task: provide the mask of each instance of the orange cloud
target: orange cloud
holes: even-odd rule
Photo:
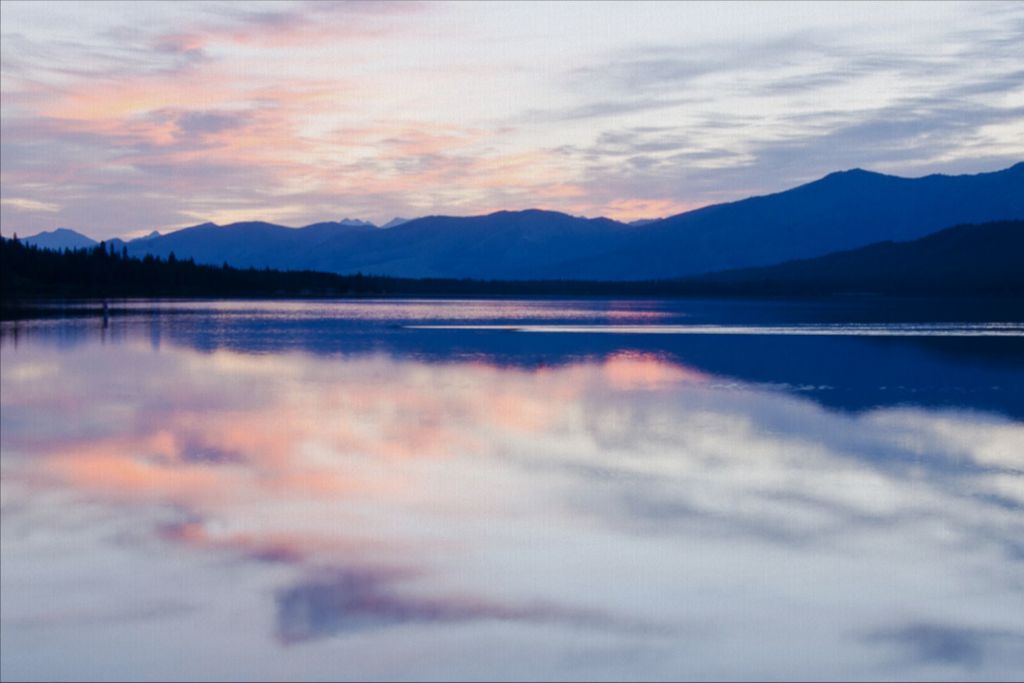
[[[614,199],[602,206],[602,214],[611,218],[622,221],[666,217],[698,208],[704,204],[688,202],[665,198],[666,199]]]

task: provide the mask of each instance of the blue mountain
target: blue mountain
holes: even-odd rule
[[[779,193],[711,206],[667,218],[648,226],[625,250],[616,255],[621,264],[642,263],[651,277],[670,277],[716,270],[773,264],[792,259],[807,258],[884,241],[909,241],[952,225],[1024,218],[1024,161],[1002,171],[960,176],[933,175],[912,179],[890,176],[858,169],[830,174],[819,180]],[[635,277],[632,270],[624,265],[616,269],[612,259],[591,270],[619,280]]]
[[[353,236],[365,236],[381,231],[370,224],[355,224],[351,222],[323,222],[296,229],[265,222],[251,221],[221,226],[208,222],[162,235],[133,240],[127,243],[129,254],[135,256],[149,254],[166,258],[173,252],[177,258],[194,258],[196,262],[219,265],[225,262],[237,267],[268,267],[286,269],[309,269],[325,249],[333,250],[338,241]],[[337,272],[330,267],[321,270]]]
[[[912,296],[926,295],[965,296],[1021,296],[1024,292],[1024,270],[1021,256],[1024,252],[1024,220],[957,226],[936,232],[915,240],[903,242],[888,241],[808,259],[795,260],[772,266],[732,270],[699,276],[688,282],[704,285],[707,293],[743,292],[753,294],[813,295],[820,294],[874,294]]]
[[[23,243],[47,249],[57,250],[86,248],[96,245],[97,241],[68,228],[58,228],[51,231],[46,231],[20,239]]]
[[[350,273],[358,272],[413,277],[463,277],[499,279],[533,279],[540,278],[630,280],[679,277],[714,271],[769,265],[887,241],[911,241],[952,225],[1024,218],[1024,162],[1001,171],[959,176],[934,175],[910,179],[856,169],[836,173],[787,191],[703,208],[640,225],[630,225],[605,218],[588,219],[544,210],[506,211],[475,217],[428,216],[383,229],[355,221],[326,222],[295,229],[263,222],[249,222],[218,226],[210,223],[127,243],[130,254],[174,255],[204,263]]]
[[[377,227],[373,223],[359,219],[352,219],[347,217],[338,222],[338,223],[342,225],[360,227],[368,227],[372,228]]]

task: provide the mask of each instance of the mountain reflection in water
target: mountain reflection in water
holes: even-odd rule
[[[1012,677],[1024,664],[1024,618],[1018,606],[1024,583],[1024,337],[886,338],[702,335],[529,334],[498,330],[407,329],[409,323],[675,324],[713,319],[711,308],[688,310],[684,304],[549,301],[345,305],[290,303],[184,304],[119,312],[105,326],[90,318],[21,321],[2,325],[2,658],[5,677],[22,678],[317,678],[745,678]],[[797,314],[754,308],[735,316],[748,325]]]

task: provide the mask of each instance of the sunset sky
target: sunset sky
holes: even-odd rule
[[[535,207],[624,219],[664,216],[707,204],[786,188],[852,166],[903,175],[996,171],[1024,158],[1024,3],[679,4],[659,3],[136,3],[2,2],[2,233],[26,235],[64,225],[98,238],[165,230],[206,221],[268,220],[293,225],[351,217],[382,223],[394,216],[463,215]]]

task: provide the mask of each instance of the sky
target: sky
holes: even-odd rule
[[[837,170],[859,167],[903,176],[993,171],[1024,160],[1024,3],[761,3],[179,2],[81,3],[61,2],[0,2],[0,232],[25,235],[62,226],[99,238],[140,235],[199,223],[265,220],[296,226],[348,217],[383,223],[394,216],[472,215],[505,209],[540,208],[627,220],[665,216],[714,203],[786,189]]]

